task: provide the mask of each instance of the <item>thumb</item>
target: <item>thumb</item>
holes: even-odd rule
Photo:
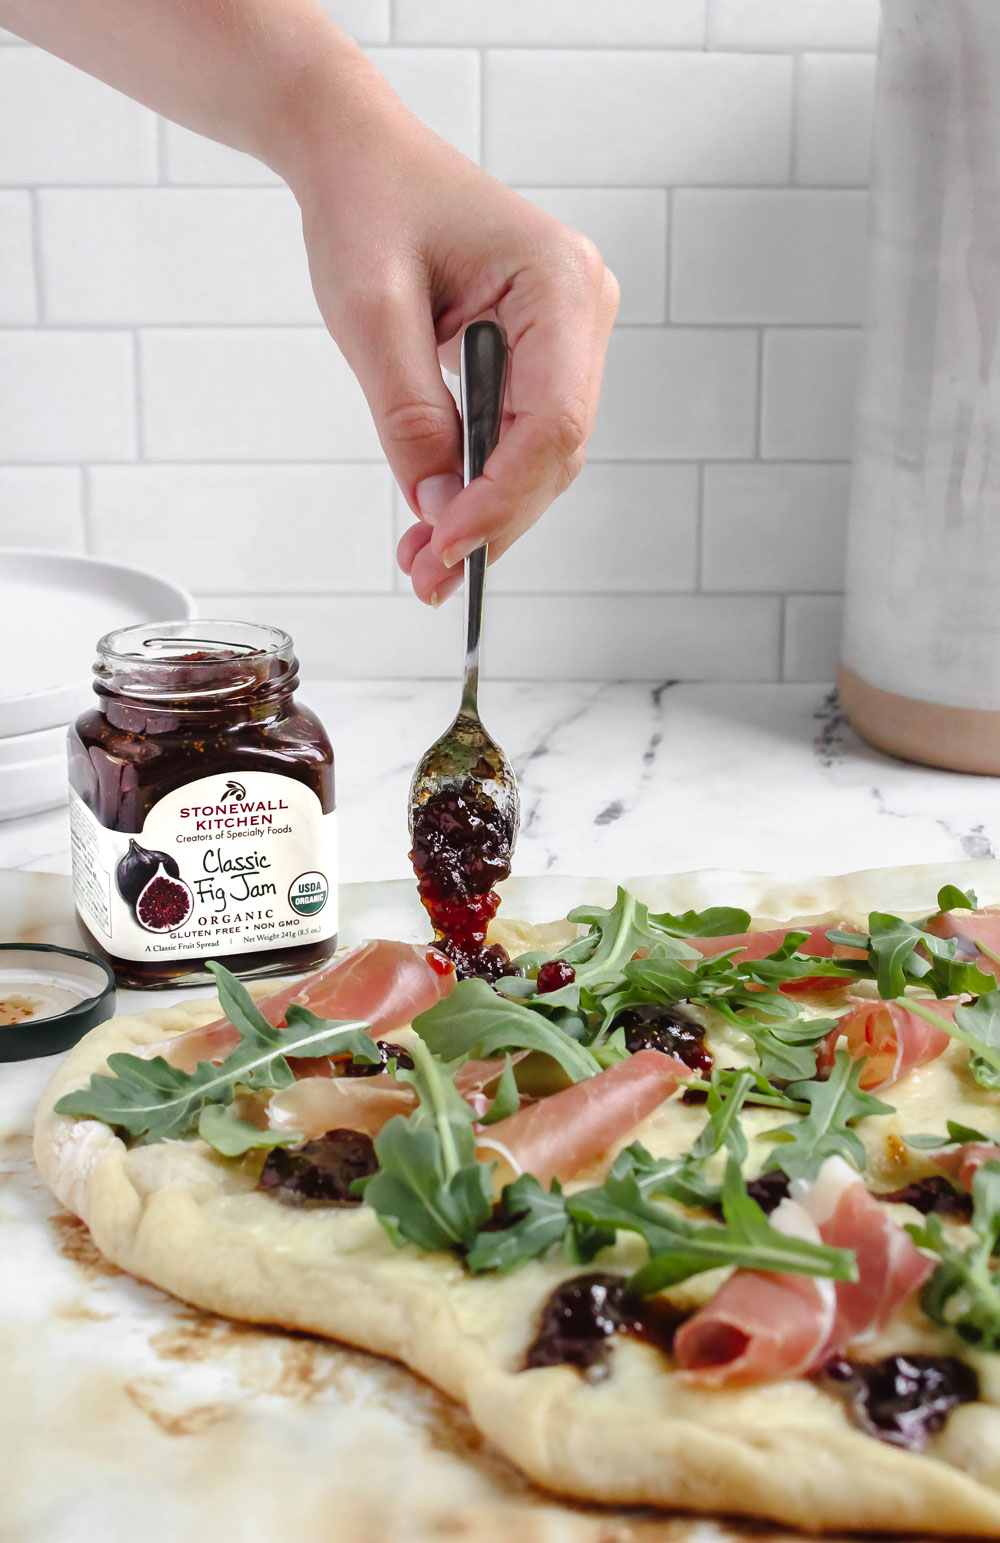
[[[383,299],[361,308],[340,345],[366,396],[384,452],[410,508],[429,525],[463,487],[460,424],[457,408],[442,376],[427,295],[419,294],[404,298]]]

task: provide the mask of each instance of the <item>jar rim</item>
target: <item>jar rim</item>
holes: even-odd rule
[[[262,661],[289,653],[293,645],[291,636],[281,629],[267,624],[211,618],[192,618],[175,621],[137,623],[114,629],[103,635],[96,644],[100,662],[130,666],[141,663],[162,668],[173,663],[183,664],[185,668],[216,668],[228,658]],[[187,646],[196,645],[200,651],[207,650],[202,657],[171,655],[168,649],[179,644]],[[153,645],[164,645],[164,652],[153,652]],[[132,641],[138,646],[131,649],[124,645]]]

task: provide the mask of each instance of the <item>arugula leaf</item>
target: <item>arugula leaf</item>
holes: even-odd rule
[[[520,1106],[520,1097],[510,1056],[505,1058],[505,1065],[498,1082],[496,1092],[490,1107],[480,1118],[480,1123],[484,1125],[492,1124],[516,1112]]]
[[[58,1113],[94,1118],[152,1143],[187,1134],[206,1104],[230,1104],[237,1087],[281,1089],[295,1081],[287,1059],[349,1054],[366,1063],[378,1062],[379,1052],[360,1021],[338,1022],[323,1020],[295,1004],[288,1009],[286,1028],[276,1029],[269,1024],[242,985],[222,967],[210,961],[208,967],[217,978],[222,1009],[240,1036],[240,1042],[219,1066],[203,1061],[190,1074],[174,1067],[160,1056],[147,1059],[122,1052],[108,1056],[110,1074],[93,1073],[88,1087],[63,1096],[54,1107]]]
[[[565,1199],[571,1219],[611,1229],[637,1232],[647,1242],[651,1259],[629,1280],[629,1289],[647,1295],[677,1284],[695,1274],[724,1265],[856,1280],[857,1274],[853,1253],[793,1238],[777,1231],[747,1191],[736,1159],[729,1157],[722,1192],[724,1223],[697,1223],[655,1204],[644,1196],[634,1176],[609,1177],[599,1189],[588,1190]]]
[[[979,1167],[972,1181],[973,1213],[971,1224],[978,1240],[969,1248],[961,1249],[946,1238],[940,1216],[930,1213],[923,1225],[911,1224],[906,1228],[920,1246],[936,1253],[942,1260],[922,1290],[921,1305],[933,1322],[953,1328],[961,1337],[982,1350],[1000,1352],[1000,1265],[994,1261],[1000,1239],[1000,1163],[991,1160]]]
[[[938,998],[955,995],[986,993],[997,984],[995,979],[981,971],[975,963],[956,957],[959,938],[941,939],[891,914],[874,912],[869,917],[869,959],[875,975],[880,996],[887,1001],[903,995],[907,985],[919,984],[931,989]]]
[[[469,979],[460,982],[433,1007],[415,1018],[413,1028],[436,1057],[449,1062],[459,1059],[486,1057],[519,1049],[536,1050],[550,1056],[575,1083],[596,1074],[601,1068],[591,1052],[541,1013],[498,995],[487,982],[480,979]]]
[[[209,1104],[202,1109],[198,1121],[198,1134],[224,1156],[231,1157],[241,1156],[254,1149],[296,1146],[304,1141],[304,1136],[294,1132],[282,1132],[268,1128],[263,1129],[239,1117],[231,1105]]]
[[[640,1142],[634,1142],[620,1153],[610,1171],[610,1177],[616,1180],[632,1178],[644,1199],[658,1196],[672,1199],[686,1206],[710,1209],[719,1203],[721,1191],[718,1186],[709,1183],[700,1172],[700,1163],[689,1155],[666,1159],[655,1159]]]
[[[581,988],[594,989],[618,982],[627,964],[639,950],[648,950],[654,947],[673,958],[699,960],[698,950],[653,925],[646,908],[629,892],[619,886],[614,906],[610,909],[584,905],[569,911],[569,921],[589,926],[589,932],[560,951],[560,957],[573,965],[576,973],[574,983],[536,999],[547,1008],[579,1005]]]
[[[725,1145],[736,1161],[742,1163],[748,1155],[748,1143],[739,1121],[739,1113],[753,1084],[753,1074],[745,1069],[722,1082],[717,1069],[713,1068],[706,1105],[709,1119],[692,1146],[691,1155],[696,1159],[707,1158]]]
[[[411,1116],[394,1115],[373,1142],[380,1170],[366,1180],[363,1200],[374,1209],[383,1228],[398,1247],[412,1241],[428,1251],[472,1247],[479,1231],[492,1216],[491,1178],[494,1165],[476,1162],[472,1110],[456,1089],[448,1071],[437,1063],[424,1043],[418,1040],[412,1047],[414,1068],[396,1073],[400,1079],[412,1082],[420,1102]]]
[[[994,989],[984,992],[974,1003],[956,1007],[954,1023],[945,1018],[925,1002],[909,996],[906,1001],[906,1008],[947,1033],[971,1050],[974,1059],[973,1074],[981,1085],[989,1087],[1000,1086],[1000,988],[991,980]]]
[[[982,1056],[974,1055],[970,1059],[969,1068],[972,1076],[977,1085],[993,1090],[1000,1089],[1000,1069],[986,1061]]]
[[[865,1148],[857,1134],[850,1127],[852,1122],[866,1116],[892,1113],[894,1108],[860,1089],[859,1080],[865,1068],[864,1060],[854,1061],[844,1048],[836,1052],[834,1065],[827,1080],[795,1083],[788,1089],[790,1096],[807,1101],[811,1112],[795,1125],[782,1127],[772,1134],[783,1143],[772,1151],[764,1169],[780,1168],[791,1178],[813,1178],[826,1158],[834,1154],[850,1156],[861,1171],[867,1166]]]
[[[774,1107],[794,1113],[808,1113],[810,1106],[805,1101],[793,1099],[784,1091],[773,1083],[758,1069],[744,1068],[716,1067],[713,1072],[721,1088],[728,1089],[736,1078],[746,1073],[752,1078],[751,1086],[744,1099],[745,1104]],[[693,1078],[686,1083],[687,1088],[708,1092],[712,1083],[698,1078]]]
[[[782,1082],[801,1082],[814,1077],[816,1068],[816,1047],[836,1027],[837,1019],[816,1019],[773,1025],[754,1022],[744,1017],[734,1019],[738,1026],[752,1041],[758,1058],[762,1075],[768,1079],[776,1079]]]
[[[958,909],[978,910],[979,906],[976,894],[973,890],[964,891],[953,885],[949,884],[942,887],[939,891],[937,897],[938,914]]]
[[[499,1217],[509,1223],[502,1229],[481,1231],[466,1257],[466,1263],[473,1273],[495,1270],[502,1273],[543,1254],[563,1238],[569,1225],[564,1196],[558,1181],[553,1180],[551,1190],[546,1192],[532,1175],[526,1173],[504,1188],[499,1209]]]
[[[749,930],[751,918],[746,910],[722,907],[712,907],[700,912],[689,910],[679,915],[664,913],[649,916],[650,924],[674,937],[694,937],[705,938],[743,934]]]
[[[927,1133],[908,1135],[904,1137],[906,1144],[920,1150],[932,1150],[950,1145],[971,1142],[991,1142],[996,1139],[973,1128],[948,1119],[946,1136],[940,1136]]]

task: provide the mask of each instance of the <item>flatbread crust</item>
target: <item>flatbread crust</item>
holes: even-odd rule
[[[837,1403],[807,1382],[784,1382],[748,1390],[710,1393],[686,1388],[654,1348],[626,1339],[615,1344],[606,1380],[588,1384],[570,1367],[519,1370],[544,1299],[573,1270],[559,1259],[531,1263],[507,1277],[471,1277],[450,1257],[394,1248],[369,1210],[295,1209],[255,1190],[252,1177],[198,1141],[171,1142],[130,1150],[103,1123],[57,1116],[53,1106],[65,1093],[85,1085],[113,1051],[132,1050],[213,1020],[220,1009],[206,999],[107,1022],[85,1037],[56,1072],[43,1097],[36,1120],[35,1161],[58,1198],[86,1222],[100,1251],[113,1263],[199,1307],[230,1317],[321,1334],[397,1359],[465,1405],[482,1433],[535,1481],[556,1493],[587,1500],[769,1517],[807,1530],[857,1529],[1000,1538],[1000,1409],[981,1404],[960,1407],[922,1455],[900,1451],[852,1429]],[[657,1150],[655,1134],[640,1128],[635,1136]],[[623,1268],[631,1245],[619,1244]]]

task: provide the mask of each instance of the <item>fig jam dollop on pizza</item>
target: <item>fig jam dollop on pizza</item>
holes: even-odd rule
[[[623,888],[610,907],[578,906],[561,929],[493,924],[485,975],[470,975],[472,955],[383,940],[348,950],[316,975],[256,998],[218,965],[219,1010],[168,1036],[107,1025],[69,1057],[39,1118],[38,1158],[123,1267],[158,1278],[139,1226],[102,1236],[88,1201],[100,1163],[72,1174],[74,1130],[104,1128],[99,1157],[150,1188],[189,1185],[220,1239],[256,1251],[267,1286],[239,1312],[339,1336],[397,1356],[467,1401],[483,1430],[541,1482],[579,1497],[747,1513],[810,1527],[912,1528],[1000,1537],[1000,979],[1000,913],[947,885],[933,912],[908,919],[886,912],[775,924],[728,907],[656,915]],[[305,1279],[324,1269],[414,1309],[390,1318],[423,1325],[410,1339],[374,1335],[365,1312],[319,1302]],[[216,1269],[194,1259],[169,1289],[231,1312]],[[719,1444],[712,1473],[684,1442],[694,1427]],[[442,837],[424,865],[444,864]],[[638,1457],[640,1424],[653,1455]]]

